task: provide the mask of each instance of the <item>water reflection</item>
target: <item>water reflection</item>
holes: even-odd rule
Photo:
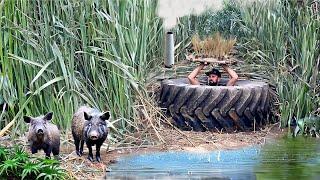
[[[257,157],[260,150],[256,148],[247,148],[241,150],[217,151],[206,153],[175,152],[163,152],[148,154],[144,154],[120,159],[118,163],[108,167],[112,170],[108,174],[109,179],[167,179],[183,179],[187,178],[196,179],[210,178],[227,179],[254,179],[253,167],[257,162]]]
[[[257,179],[320,179],[320,169],[319,171],[320,163],[320,151],[319,140],[312,138],[296,137],[298,138],[286,138],[282,139],[275,143],[264,146],[261,151],[259,163],[256,167],[255,171]]]
[[[320,172],[319,168],[320,162],[320,148],[318,144],[319,140],[312,138],[306,138],[300,137],[295,139],[289,138],[285,138],[271,144],[265,145],[262,149],[258,147],[253,147],[236,150],[215,151],[208,153],[169,152],[163,152],[138,155],[119,159],[118,163],[114,164],[109,167],[110,172],[107,172],[107,179],[213,179],[302,179],[320,179]]]

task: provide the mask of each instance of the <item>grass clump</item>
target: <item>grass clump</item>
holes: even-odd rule
[[[8,179],[50,179],[48,180],[55,179],[71,179],[67,172],[59,166],[59,161],[53,159],[31,158],[28,153],[24,151],[22,147],[18,146],[11,148],[0,146],[0,177]]]

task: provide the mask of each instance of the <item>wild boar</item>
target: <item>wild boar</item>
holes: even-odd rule
[[[50,123],[50,119],[51,120],[53,116],[53,112],[49,112],[44,116],[35,117],[25,116],[23,118],[25,122],[29,124],[28,139],[30,146],[32,155],[33,154],[39,152],[37,151],[43,149],[45,153],[46,157],[50,157],[51,151],[54,156],[58,156],[59,155],[60,145],[60,134],[59,130],[56,125]]]
[[[99,110],[91,108],[86,106],[81,106],[73,116],[72,121],[72,133],[76,150],[77,155],[81,156],[83,153],[83,146],[85,141],[89,150],[88,159],[93,162],[92,146],[96,145],[96,159],[99,163],[101,160],[100,153],[100,149],[103,143],[106,139],[108,134],[107,121],[110,117],[110,112],[105,112],[101,113]]]

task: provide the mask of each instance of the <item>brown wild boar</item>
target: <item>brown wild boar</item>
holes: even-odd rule
[[[44,116],[35,117],[35,118],[29,116],[25,116],[23,117],[25,122],[29,124],[28,140],[30,144],[31,152],[33,154],[39,152],[37,151],[43,149],[46,155],[46,157],[50,157],[51,151],[55,157],[56,156],[59,155],[60,143],[60,134],[59,130],[56,125],[53,124],[49,122],[52,118],[53,114],[51,111],[50,113],[48,113]]]
[[[92,146],[96,145],[96,159],[99,163],[101,161],[100,152],[100,148],[107,137],[108,133],[107,125],[107,121],[110,117],[110,113],[108,112],[101,113],[99,110],[95,109],[85,106],[81,106],[73,116],[72,123],[72,133],[76,150],[77,155],[81,156],[83,153],[83,146],[85,141],[89,150],[88,159],[93,162]]]

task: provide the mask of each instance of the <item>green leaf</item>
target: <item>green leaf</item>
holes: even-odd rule
[[[18,56],[14,54],[10,54],[9,52],[9,54],[12,58],[23,62],[29,64],[34,65],[40,67],[44,67],[42,65],[34,61],[29,60]]]
[[[51,85],[53,85],[53,84],[62,80],[64,80],[64,77],[60,76],[61,77],[57,77],[51,80],[44,84],[36,90],[33,94],[34,95],[35,95],[39,94],[42,90]]]
[[[30,83],[30,86],[32,86],[32,85],[43,73],[52,62],[54,62],[54,60],[47,62],[41,69],[33,79]]]

